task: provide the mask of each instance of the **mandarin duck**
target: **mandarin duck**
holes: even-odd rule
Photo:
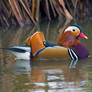
[[[38,32],[34,33],[31,37],[28,38],[27,43],[28,46],[31,46],[32,52],[33,57],[42,58],[63,58],[61,59],[69,58],[73,60],[75,59],[79,59],[83,58],[88,57],[88,50],[85,45],[84,45],[80,42],[79,37],[83,38],[88,39],[87,36],[86,36],[83,34],[81,29],[80,26],[76,25],[73,25],[66,27],[62,33],[62,34],[57,43],[52,43],[46,42],[44,36],[42,32]]]
[[[8,48],[2,48],[5,49],[12,51],[13,54],[19,59],[23,59],[38,58],[47,58],[45,59],[51,58],[66,59],[77,60],[79,59],[88,57],[88,50],[85,45],[80,42],[79,37],[83,38],[88,39],[87,36],[86,36],[83,34],[81,29],[80,26],[76,25],[71,25],[67,27],[66,27],[62,33],[58,41],[56,42],[58,43],[54,43],[46,42],[43,32],[35,32],[32,36],[27,39],[27,41],[26,45],[22,46],[15,46]]]

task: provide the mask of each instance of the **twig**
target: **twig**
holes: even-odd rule
[[[40,4],[40,0],[37,0],[37,4],[36,11],[36,21],[40,20],[39,19],[39,14]]]
[[[51,20],[50,13],[49,9],[48,0],[46,0],[46,7],[48,19]]]
[[[49,0],[52,10],[53,12],[55,18],[56,16],[55,9],[54,8],[51,0]]]

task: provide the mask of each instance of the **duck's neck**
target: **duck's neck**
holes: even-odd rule
[[[79,58],[79,59],[88,57],[88,50],[84,44],[80,43],[79,43],[75,46],[73,46],[73,48],[75,52]]]

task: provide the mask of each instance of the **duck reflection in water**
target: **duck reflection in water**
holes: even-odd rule
[[[58,61],[59,62],[55,61],[49,62],[50,61],[45,62],[41,62],[39,61],[37,62],[33,62],[32,66],[31,75],[30,79],[33,81],[34,87],[32,88],[37,89],[42,88],[42,89],[46,87],[47,87],[48,90],[55,88],[74,88],[74,90],[79,90],[77,89],[82,87],[80,86],[85,86],[87,82],[88,78],[88,73],[83,71],[79,71],[82,69],[74,68],[69,68],[69,63],[65,62],[66,61],[62,62]]]

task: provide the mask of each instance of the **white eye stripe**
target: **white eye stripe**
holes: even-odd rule
[[[76,27],[71,26],[67,28],[66,28],[64,32],[71,31],[75,30],[76,32],[76,29],[80,30]]]
[[[64,32],[72,30],[73,28],[71,26],[66,29],[65,30]]]

